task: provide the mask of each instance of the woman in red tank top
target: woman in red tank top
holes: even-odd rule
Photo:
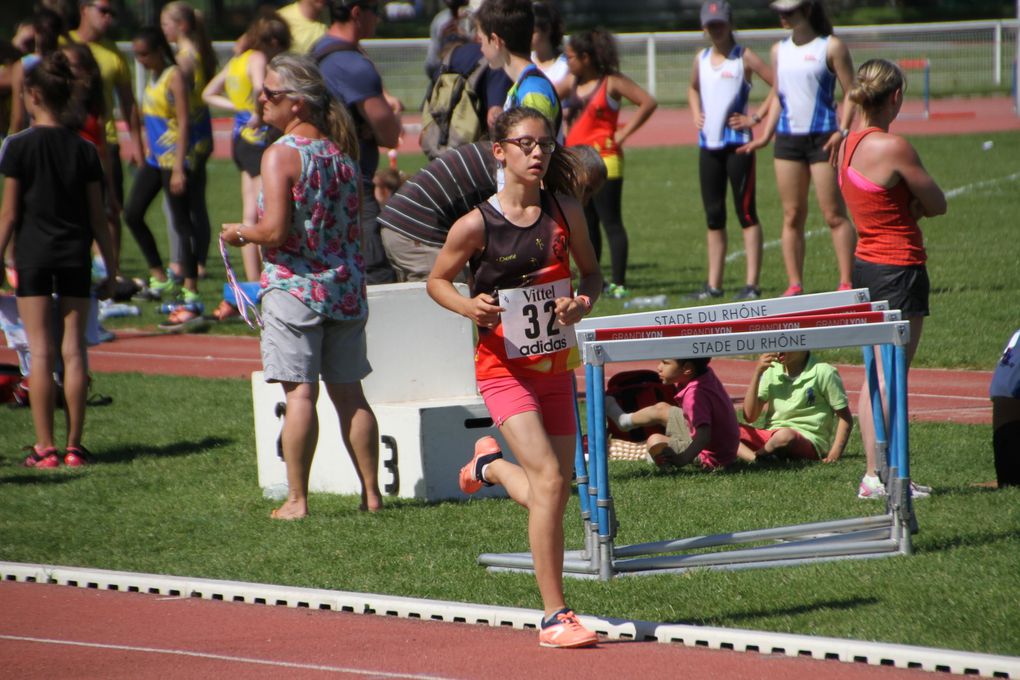
[[[496,195],[454,223],[427,282],[428,293],[441,305],[472,320],[478,326],[479,342],[476,357],[477,384],[493,420],[519,464],[506,461],[495,438],[486,435],[476,443],[474,455],[460,473],[460,487],[465,494],[473,494],[486,485],[501,484],[512,498],[528,510],[528,531],[536,578],[545,610],[539,644],[555,647],[584,647],[596,644],[597,635],[583,627],[565,603],[563,588],[563,516],[570,493],[576,432],[572,370],[578,364],[572,326],[586,314],[601,291],[602,281],[579,201],[555,191],[572,189],[583,170],[571,166],[574,154],[558,146],[548,120],[537,110],[521,108],[502,113],[493,126],[493,155],[505,171],[505,185]],[[459,294],[452,282],[468,263],[474,276],[470,298]],[[579,272],[578,295],[571,279],[571,259]]]
[[[585,207],[585,214],[596,257],[601,258],[601,226],[608,238],[611,261],[611,280],[606,294],[615,298],[627,297],[628,292],[625,286],[629,244],[622,217],[623,147],[625,141],[645,123],[657,107],[656,99],[631,79],[619,71],[619,57],[614,36],[608,31],[597,29],[578,33],[571,36],[566,52],[570,75],[567,80],[569,95],[564,101],[569,129],[566,139],[567,147],[587,145],[597,149],[607,168],[607,181]],[[639,108],[618,130],[619,113],[625,99]]]
[[[868,287],[872,300],[888,300],[891,309],[899,309],[910,323],[911,337],[906,351],[908,368],[917,349],[928,308],[929,281],[925,266],[926,256],[917,219],[945,214],[947,202],[942,191],[924,168],[915,149],[902,137],[889,133],[889,126],[899,113],[903,100],[904,78],[898,67],[886,60],[876,59],[864,63],[858,70],[856,84],[849,94],[849,99],[860,108],[862,126],[848,136],[840,154],[840,187],[859,234],[852,276],[854,288]],[[870,400],[866,384],[860,392],[859,417],[867,467],[859,489],[859,497],[868,498],[886,495],[876,475],[875,434]]]

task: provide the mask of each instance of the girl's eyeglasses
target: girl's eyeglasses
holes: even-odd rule
[[[537,145],[540,149],[543,154],[550,154],[555,151],[557,143],[555,139],[549,138],[537,139],[531,136],[522,136],[514,138],[507,138],[499,140],[500,143],[510,143],[519,147],[525,155],[530,154]]]

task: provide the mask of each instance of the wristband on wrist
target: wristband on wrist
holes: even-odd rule
[[[586,295],[576,295],[574,299],[581,304],[584,308],[584,315],[590,312],[592,307],[592,303],[590,297]]]
[[[842,137],[845,138],[849,135],[850,131],[848,128],[843,128],[839,130],[839,131]]]
[[[762,117],[757,114],[757,113],[753,113],[755,114],[752,114],[751,118],[754,124],[757,124],[761,122],[762,118]]]

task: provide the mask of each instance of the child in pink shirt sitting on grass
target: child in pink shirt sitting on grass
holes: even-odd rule
[[[666,434],[653,434],[645,443],[647,453],[660,467],[671,466],[679,467],[694,463],[707,470],[719,470],[727,467],[736,461],[739,442],[739,429],[732,401],[713,370],[708,366],[710,358],[661,359],[657,368],[661,381],[678,386],[675,404],[660,402],[631,413],[624,413],[614,398],[608,396],[605,403],[606,414],[622,431],[650,425],[660,425],[666,427]]]

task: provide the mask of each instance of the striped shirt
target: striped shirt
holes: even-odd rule
[[[379,225],[392,229],[409,238],[434,246],[442,246],[453,223],[496,192],[496,162],[492,152],[492,142],[478,142],[450,150],[429,163],[401,186],[385,205],[378,217]]]

